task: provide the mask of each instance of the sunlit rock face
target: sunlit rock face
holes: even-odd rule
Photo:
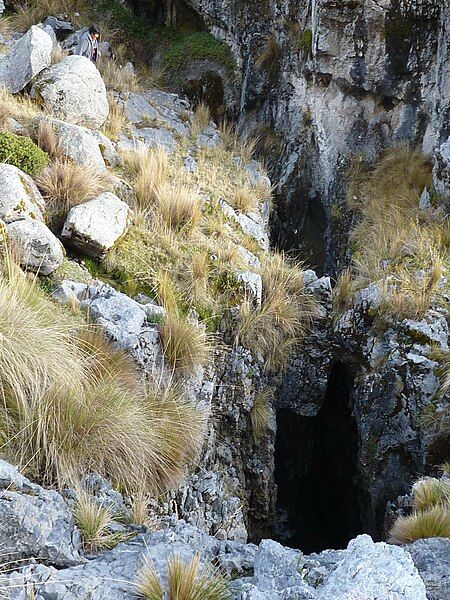
[[[195,9],[212,32],[230,45],[239,67],[240,94],[236,105],[228,108],[233,113],[238,114],[243,128],[260,135],[269,147],[274,178],[281,181],[274,235],[276,242],[288,249],[300,249],[309,259],[312,266],[336,271],[345,259],[346,224],[333,222],[331,206],[342,204],[345,193],[346,172],[351,158],[358,154],[369,162],[374,160],[384,148],[403,142],[418,144],[429,154],[449,137],[450,93],[449,46],[447,40],[450,33],[450,6],[443,0],[317,0],[302,3],[295,0],[233,1],[225,3],[220,0],[188,0],[184,3]]]

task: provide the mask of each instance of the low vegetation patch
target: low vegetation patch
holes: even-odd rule
[[[7,163],[15,166],[32,176],[36,176],[40,174],[44,167],[49,163],[49,156],[37,146],[30,138],[16,135],[9,132],[0,132],[0,163]]]

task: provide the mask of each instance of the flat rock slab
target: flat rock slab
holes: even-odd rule
[[[46,490],[30,481],[19,473],[18,469],[0,459],[0,545],[1,549],[0,562],[17,561],[34,558],[60,567],[71,566],[83,562],[80,537],[74,523],[73,517],[62,497],[55,491]]]

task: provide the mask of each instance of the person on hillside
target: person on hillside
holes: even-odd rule
[[[86,57],[94,63],[96,63],[100,55],[99,48],[100,29],[98,25],[92,24],[86,32],[81,38],[76,51],[75,54]]]

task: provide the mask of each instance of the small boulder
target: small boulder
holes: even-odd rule
[[[31,96],[40,101],[46,109],[57,117],[74,124],[95,128],[100,128],[108,117],[109,108],[105,84],[99,72],[93,63],[85,57],[79,56],[68,56],[59,63],[44,70],[34,83],[31,92]]]
[[[7,225],[7,236],[10,244],[14,249],[19,259],[21,266],[27,269],[44,275],[48,275],[60,267],[64,259],[64,249],[60,242],[43,222],[30,219],[23,219],[25,220],[16,221]]]
[[[59,146],[63,155],[79,165],[88,165],[99,170],[106,170],[105,162],[97,140],[89,129],[68,123],[62,120],[38,116],[33,123],[38,129],[39,123],[48,121],[54,129]]]
[[[249,298],[253,301],[256,306],[261,306],[262,299],[262,295],[263,287],[261,275],[252,271],[244,271],[236,274],[236,278],[238,282],[242,285],[245,291]]]
[[[75,31],[74,26],[70,22],[53,16],[49,16],[44,21],[43,25],[52,28],[58,39],[61,40]]]
[[[14,467],[0,459],[0,546],[2,550],[0,557],[0,563],[14,562],[19,564],[22,559],[35,559],[59,566],[71,566],[82,562],[80,537],[74,523],[73,517],[62,497],[55,491],[48,491],[37,485],[33,484]]]
[[[16,42],[8,54],[0,59],[0,87],[6,87],[11,93],[16,93],[20,91],[35,77],[43,70],[51,64],[51,56],[53,48],[53,42],[50,36],[42,29],[36,26],[32,26],[28,32]]]
[[[31,177],[16,167],[12,165],[0,163],[0,218],[8,223],[25,218],[35,219],[40,221],[44,221],[45,202],[33,180]]]
[[[126,231],[131,217],[131,212],[127,204],[110,192],[105,192],[94,199],[72,208],[67,217],[62,233],[62,238],[86,255],[94,257],[103,257],[105,254]]]

